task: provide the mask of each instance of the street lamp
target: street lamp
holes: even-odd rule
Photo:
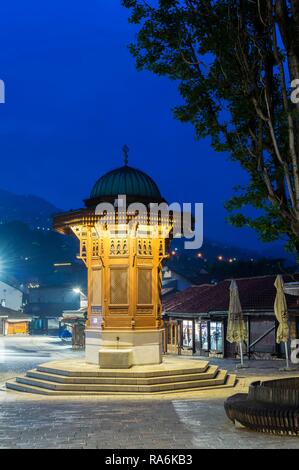
[[[87,295],[83,292],[82,291],[79,287],[75,287],[77,288],[73,288],[73,292],[80,295],[80,308],[84,308],[88,307],[88,299]]]
[[[84,298],[86,299],[87,298],[86,293],[85,295],[83,291],[82,293],[82,290],[78,287],[74,288],[73,287],[73,292],[77,294],[79,294]]]

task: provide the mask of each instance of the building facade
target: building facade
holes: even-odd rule
[[[23,313],[25,294],[21,286],[18,285],[16,281],[12,280],[2,279],[0,282],[0,336],[5,335],[24,334],[28,334],[29,330],[29,322],[32,319]]]
[[[183,355],[191,355],[195,354],[210,357],[236,357],[238,350],[237,345],[228,343],[226,339],[229,301],[229,293],[230,279],[215,285],[205,285],[192,287],[165,300],[163,307],[165,326],[165,338],[164,347],[166,352]],[[274,286],[276,276],[261,276],[263,277],[245,278],[237,280],[244,317],[247,324],[248,340],[245,345],[247,356],[264,359],[280,357],[282,352],[276,342],[277,323],[274,313],[274,305],[276,290]],[[286,295],[289,312],[291,339],[299,338],[299,303],[296,296]],[[284,281],[289,282],[294,279],[284,275]]]
[[[59,333],[60,327],[60,320],[64,311],[67,310],[76,310],[80,308],[80,296],[73,291],[75,286],[69,285],[60,286],[58,285],[51,285],[47,286],[40,286],[29,289],[29,295],[28,302],[25,308],[25,312],[32,317],[32,321],[30,325],[31,334],[51,334],[55,335]]]
[[[4,280],[0,280],[0,304],[2,307],[17,311],[21,310],[23,306],[24,294],[23,290],[12,282]]]
[[[17,311],[0,306],[0,336],[21,335],[25,335],[29,334],[29,328],[31,317],[25,314],[21,311]]]

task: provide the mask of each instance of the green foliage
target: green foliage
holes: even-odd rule
[[[285,238],[289,249],[299,251],[299,176],[293,161],[299,160],[299,109],[284,100],[285,92],[288,100],[290,91],[284,71],[289,67],[291,78],[299,63],[299,48],[292,40],[291,30],[298,37],[299,25],[299,11],[295,1],[257,0],[122,0],[123,6],[131,10],[130,22],[139,26],[136,42],[128,47],[135,58],[138,69],[145,69],[176,81],[184,103],[174,107],[173,111],[176,118],[183,122],[192,124],[197,138],[210,137],[214,149],[218,152],[225,152],[247,172],[249,177],[248,185],[237,190],[234,196],[226,205],[230,214],[229,221],[237,227],[249,226],[258,232],[263,242]],[[257,216],[253,218],[245,215],[247,206],[255,207]],[[291,128],[294,133],[294,145],[297,157],[291,153]],[[276,38],[279,29],[282,40]]]

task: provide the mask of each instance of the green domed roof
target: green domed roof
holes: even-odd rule
[[[119,195],[152,199],[152,201],[161,200],[161,194],[158,187],[151,177],[139,170],[126,165],[111,171],[101,177],[95,184],[91,193],[91,199],[110,197],[116,197]]]

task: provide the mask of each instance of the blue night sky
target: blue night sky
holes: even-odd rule
[[[134,39],[135,29],[127,23],[128,12],[120,6],[120,0],[90,0],[86,2],[75,0],[26,0],[11,0],[2,3],[0,21],[0,78],[6,82],[6,104],[0,106],[1,187],[14,192],[41,196],[63,209],[77,208],[88,195],[95,180],[103,173],[122,164],[122,147],[125,142],[130,146],[130,164],[147,172],[156,180],[165,198],[173,202],[205,202],[205,232],[210,238],[252,248],[261,248],[254,233],[233,228],[226,224],[223,203],[231,196],[233,185],[246,183],[246,174],[234,163],[229,162],[225,155],[215,154],[208,141],[195,141],[192,127],[175,121],[170,109],[180,101],[175,83],[148,73],[136,71],[134,61],[127,49],[128,43]]]

